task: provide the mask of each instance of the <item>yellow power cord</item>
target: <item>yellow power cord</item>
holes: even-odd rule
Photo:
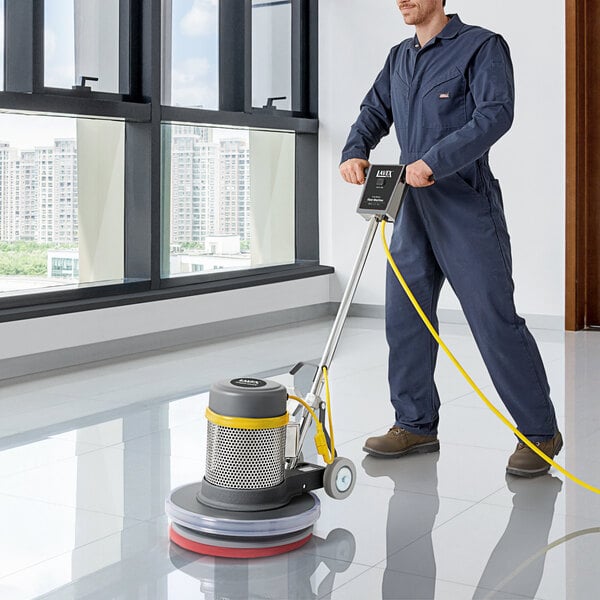
[[[298,402],[311,414],[316,426],[316,433],[314,439],[316,448],[326,464],[332,464],[335,458],[335,450],[334,437],[331,408],[330,392],[327,367],[323,366],[322,368],[325,383],[326,395],[326,409],[328,416],[329,430],[331,447],[328,445],[323,428],[314,410],[306,401],[299,397],[294,395],[288,395],[289,398]]]
[[[452,353],[441,338],[420,306],[399,270],[390,252],[385,233],[386,220],[383,220],[381,230],[382,241],[388,261],[404,291],[430,333],[461,374],[485,404],[523,443],[549,464],[577,484],[594,493],[600,494],[600,489],[589,484],[576,477],[545,454],[513,425],[487,398]]]

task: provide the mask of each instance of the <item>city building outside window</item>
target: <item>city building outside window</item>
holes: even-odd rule
[[[169,206],[170,225],[169,234],[169,263],[163,265],[163,276],[183,275],[218,270],[239,270],[259,266],[292,264],[295,260],[294,199],[295,170],[293,133],[265,132],[187,125],[165,125],[170,144],[165,144],[163,160],[170,163],[171,186],[162,201]]]
[[[0,114],[0,206],[0,294],[21,293],[123,278],[123,123],[67,118]],[[84,255],[80,272],[80,252]]]

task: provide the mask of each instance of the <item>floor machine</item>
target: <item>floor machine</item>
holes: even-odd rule
[[[218,382],[212,386],[209,393],[206,469],[203,480],[173,489],[166,501],[166,513],[170,520],[169,536],[172,542],[188,550],[206,555],[239,558],[274,556],[300,547],[310,540],[314,524],[320,515],[320,501],[312,491],[322,488],[331,498],[344,499],[351,494],[356,478],[356,469],[349,459],[336,455],[329,402],[328,370],[377,229],[382,220],[394,222],[406,192],[404,165],[372,165],[369,170],[357,211],[370,222],[320,362],[315,371],[310,390],[304,398],[288,394],[287,388],[277,382],[249,377],[242,377]],[[311,423],[316,426],[315,445],[326,463],[325,467],[303,461],[302,448]],[[289,402],[299,402],[296,410],[288,411]],[[295,373],[303,365],[299,362],[290,373]]]

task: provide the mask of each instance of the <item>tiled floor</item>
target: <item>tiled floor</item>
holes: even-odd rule
[[[357,487],[348,499],[338,502],[319,492],[323,509],[312,541],[301,550],[276,558],[244,561],[199,557],[169,544],[163,502],[171,487],[201,479],[204,471],[206,389],[214,380],[252,374],[272,377],[290,386],[295,382],[286,370],[297,361],[319,358],[331,323],[317,321],[195,347],[189,346],[0,384],[0,599],[9,600],[28,598],[122,600],[253,599],[404,599],[531,598],[551,600],[596,599],[600,550],[600,498],[554,473],[532,481],[505,478],[504,467],[515,441],[511,433],[486,409],[443,356],[436,376],[443,400],[439,453],[384,461],[363,456],[362,441],[369,434],[385,431],[391,420],[386,381],[386,348],[381,320],[349,319],[330,373],[339,454],[354,460],[358,471]],[[536,331],[566,444],[559,461],[586,481],[600,485],[600,405],[596,396],[600,381],[600,332],[569,333]],[[445,340],[492,399],[498,400],[468,332],[460,325],[442,327]]]

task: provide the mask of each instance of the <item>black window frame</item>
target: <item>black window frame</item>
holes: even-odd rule
[[[332,273],[333,268],[319,265],[318,199],[318,0],[292,0],[292,111],[252,109],[252,9],[251,0],[219,0],[219,111],[162,105],[164,20],[169,0],[120,0],[120,90],[119,94],[44,87],[44,0],[5,0],[5,91],[0,91],[0,111],[121,120],[125,125],[125,235],[124,280],[79,285],[71,289],[0,296],[0,322],[236,289]],[[234,271],[163,278],[161,274],[163,224],[161,187],[166,182],[161,154],[164,123],[178,123],[289,131],[295,133],[295,205],[296,259],[295,264],[252,268]]]

